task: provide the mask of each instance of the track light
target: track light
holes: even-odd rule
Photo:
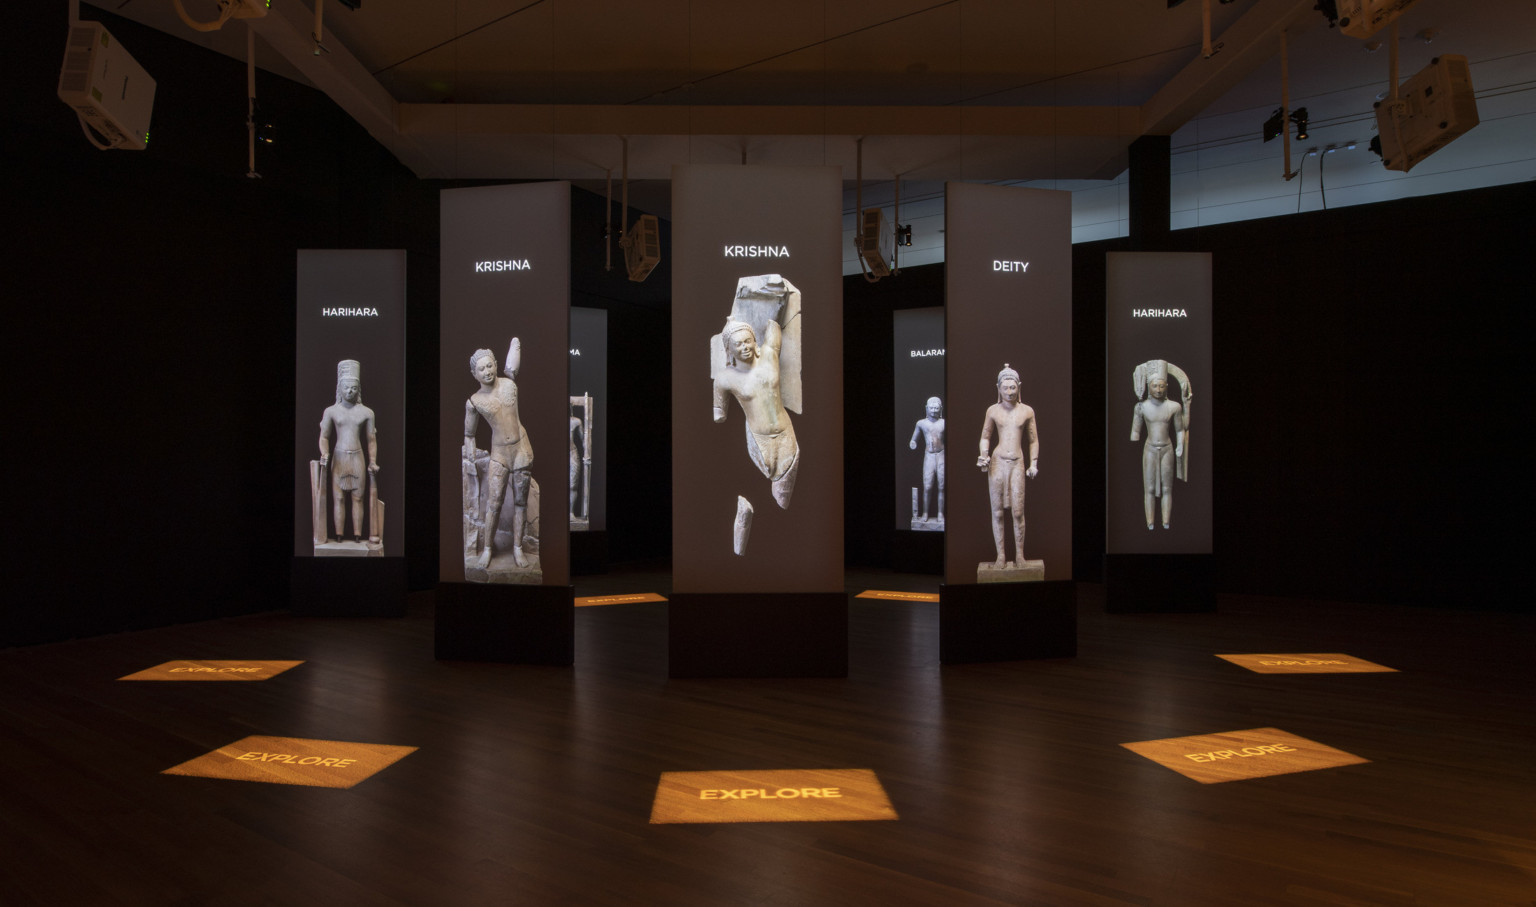
[[[1304,107],[1298,108],[1290,114],[1289,120],[1295,124],[1297,129],[1296,136],[1297,140],[1305,140],[1309,138],[1308,129],[1308,110]]]
[[[896,245],[910,247],[912,244],[912,228],[910,224],[907,225],[897,225],[896,234]]]

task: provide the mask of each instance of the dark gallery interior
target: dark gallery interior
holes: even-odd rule
[[[3,197],[17,231],[9,245],[13,465],[10,604],[0,610],[0,902],[7,904],[525,904],[1536,905],[1536,775],[1531,772],[1535,611],[1516,569],[1526,549],[1517,455],[1536,195],[1536,9],[1526,2],[1248,0],[728,4],[534,0],[419,5],[312,0],[242,0],[22,3],[6,44]],[[843,565],[830,625],[771,598],[795,564],[715,590],[707,625],[679,572],[686,435],[674,432],[674,331],[685,314],[686,211],[674,184],[689,165],[842,168],[841,511]],[[553,585],[565,657],[455,657],[443,637],[462,594],[517,590],[445,579],[440,419],[465,351],[451,345],[444,192],[568,181],[569,214],[530,227],[569,244],[569,307],[607,313],[603,531],[570,533],[570,585]],[[954,306],[959,207],[946,182],[1071,194],[1069,349],[1058,349],[1071,427],[1043,424],[1042,475],[1059,430],[1070,430],[1069,545],[1047,584],[1061,593],[1066,624],[1011,619],[1006,632],[1068,639],[1028,657],[957,657],[955,614],[970,586],[945,575],[944,533],[905,530],[898,460],[919,413],[892,412],[893,325],[903,311]],[[295,556],[296,256],[303,250],[403,250],[403,420],[380,426],[404,441],[391,580],[316,579],[331,559]],[[1195,573],[1116,573],[1106,477],[1132,408],[1106,347],[1111,256],[1147,252],[1209,255],[1211,365],[1221,392],[1207,410],[1212,539]],[[59,97],[59,66],[76,5],[154,77],[152,142],[142,150],[100,150]],[[1443,54],[1469,59],[1480,123],[1404,173],[1367,149],[1392,70],[1404,83]],[[868,280],[854,250],[857,214],[871,205],[914,232],[892,276]],[[607,223],[655,214],[662,257],[644,281],[629,280]],[[1367,38],[1324,14],[1390,8],[1402,16]],[[1117,608],[1117,583],[1163,582],[1163,607]],[[247,670],[235,683],[122,683],[174,663],[159,680]],[[314,597],[379,599],[382,607],[313,607]],[[801,508],[838,506],[803,478]],[[1260,138],[1273,109],[1288,112],[1279,141]],[[1001,329],[1037,329],[1001,300]],[[795,661],[834,648],[834,671]]]

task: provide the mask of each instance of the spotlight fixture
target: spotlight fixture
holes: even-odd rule
[[[1339,17],[1336,0],[1318,0],[1313,9],[1320,12],[1328,20],[1329,28],[1335,27]]]
[[[1276,108],[1274,112],[1263,124],[1263,142],[1269,142],[1278,136],[1284,127],[1285,117],[1284,108]]]
[[[260,104],[253,101],[251,105],[249,124],[254,126],[254,137],[256,141],[269,145],[275,144],[277,131],[269,116],[262,111]]]
[[[898,225],[896,232],[896,245],[910,247],[912,244],[912,228],[910,224],[907,225]]]
[[[1309,138],[1308,129],[1308,110],[1304,107],[1298,108],[1290,114],[1289,119],[1295,124],[1297,129],[1296,136],[1297,140],[1305,140]]]

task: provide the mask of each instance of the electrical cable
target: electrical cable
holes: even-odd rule
[[[1296,213],[1300,214],[1302,202],[1302,193],[1304,181],[1304,174],[1305,156],[1304,156],[1295,174],[1298,179],[1297,202]]]
[[[178,15],[185,24],[198,31],[209,32],[219,30],[235,13],[238,6],[238,0],[220,0],[221,13],[219,19],[209,22],[200,22],[191,18],[184,8],[181,0],[172,0]]]
[[[1323,210],[1327,210],[1326,197],[1325,172],[1325,159],[1332,149],[1331,148],[1319,154],[1319,181],[1321,201]]]
[[[87,139],[99,150],[108,150],[119,147],[125,143],[124,138],[120,136],[116,139],[104,144],[96,138],[93,129],[82,115],[77,113],[77,118]]]

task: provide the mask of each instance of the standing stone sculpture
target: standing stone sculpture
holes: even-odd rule
[[[590,528],[591,508],[590,502],[591,488],[591,448],[593,409],[593,397],[589,394],[570,397],[569,436],[569,525],[571,531],[585,531]]]
[[[498,376],[496,358],[489,349],[478,349],[470,359],[471,371],[481,387],[466,402],[462,458],[466,581],[474,582],[538,584],[543,579],[538,553],[538,487],[531,477],[533,449],[520,419],[516,378],[521,362],[520,339],[513,337],[507,353],[504,377]],[[489,426],[491,435],[488,450],[476,447],[476,433],[482,417]]]
[[[911,529],[922,531],[943,531],[945,508],[945,421],[942,415],[942,401],[936,396],[927,399],[925,418],[917,421],[909,445],[909,449],[916,450],[920,438],[924,441],[923,480],[920,498],[915,487]],[[930,508],[936,492],[936,504]]]
[[[746,444],[749,457],[771,484],[773,498],[783,510],[789,507],[799,466],[800,453],[789,411],[802,412],[801,369],[801,293],[787,280],[776,274],[740,278],[730,314],[721,333],[710,338],[714,422],[723,423],[726,419],[727,396],[736,398],[745,418]],[[746,533],[735,533],[744,549]]]
[[[360,363],[355,360],[343,360],[337,364],[336,401],[323,412],[318,443],[321,458],[310,463],[314,556],[383,556],[384,504],[379,501],[376,475],[379,469],[375,413],[361,402]],[[327,530],[326,500],[329,491],[335,537]],[[365,488],[367,493],[366,530],[364,504]],[[349,510],[351,534],[347,534]]]
[[[1188,434],[1192,393],[1190,381],[1182,369],[1164,360],[1153,359],[1136,366],[1133,372],[1133,386],[1137,395],[1130,438],[1134,442],[1146,435],[1142,457],[1144,513],[1148,530],[1154,530],[1156,499],[1160,498],[1163,529],[1170,529],[1173,501],[1173,479],[1187,481]],[[1179,381],[1183,403],[1167,399],[1169,375]]]
[[[998,401],[987,409],[980,441],[977,466],[987,473],[996,557],[994,562],[978,564],[977,583],[1035,581],[1044,579],[1044,561],[1025,559],[1025,481],[1038,475],[1039,444],[1034,409],[1020,401],[1019,374],[1006,363],[997,378]],[[1005,518],[1010,512],[1012,518],[1015,558],[1009,562],[1005,557]],[[996,448],[991,445],[994,433],[997,438]]]

